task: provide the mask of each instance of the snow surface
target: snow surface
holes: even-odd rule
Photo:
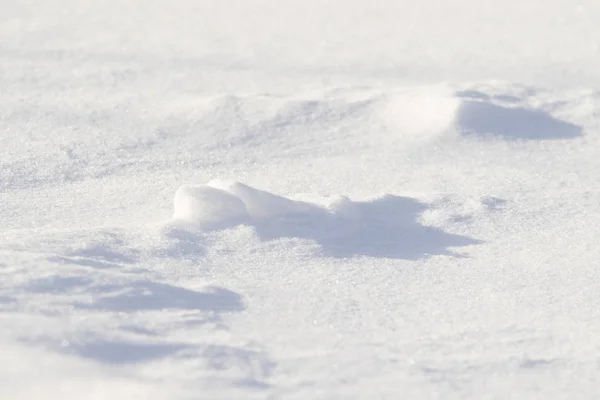
[[[600,249],[600,184],[595,171],[600,170],[600,3],[590,0],[451,0],[391,1],[292,0],[170,1],[4,0],[0,12],[0,342],[0,399],[367,399],[598,398],[600,394]]]

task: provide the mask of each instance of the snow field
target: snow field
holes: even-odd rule
[[[303,0],[170,1],[17,0],[0,6],[0,336],[0,399],[35,399],[365,399],[598,398],[600,308],[598,299],[600,216],[598,169],[600,91],[597,24],[600,8],[595,1],[390,1]]]

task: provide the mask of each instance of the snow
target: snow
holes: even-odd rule
[[[368,201],[353,202],[349,198],[340,195],[327,199],[323,199],[324,205],[289,199],[233,181],[214,180],[204,185],[184,185],[176,191],[174,205],[174,225],[167,225],[167,233],[172,229],[210,231],[234,227],[238,225],[251,225],[255,233],[262,242],[282,238],[302,238],[316,243],[325,255],[344,258],[360,255],[375,256],[381,258],[397,258],[416,259],[432,254],[453,254],[446,249],[451,246],[457,247],[477,243],[477,241],[463,236],[449,234],[434,228],[421,225],[418,220],[419,214],[428,207],[413,198],[386,194]]]
[[[581,136],[583,130],[577,125],[554,118],[546,112],[535,109],[516,107],[508,107],[486,101],[465,101],[461,106],[456,122],[459,130],[464,133],[472,133],[482,135],[498,135],[510,139],[533,139],[537,140],[548,139],[567,139]]]
[[[598,200],[600,80],[599,31],[600,6],[590,0],[423,1],[259,0],[214,1],[7,1],[0,13],[0,232],[0,397],[10,399],[161,399],[582,398],[598,398],[600,309],[597,268],[600,206]]]
[[[173,219],[185,223],[196,226],[202,229],[214,229],[242,223],[249,218],[249,215],[245,203],[238,197],[227,191],[207,185],[184,185],[179,188],[175,194]]]

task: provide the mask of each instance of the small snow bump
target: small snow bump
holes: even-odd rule
[[[316,242],[325,254],[341,257],[364,255],[389,258],[417,259],[433,254],[455,254],[446,248],[480,243],[476,240],[447,233],[421,224],[418,217],[429,208],[416,199],[386,194],[364,201],[353,201],[344,196],[335,196],[323,205],[294,200],[265,191],[253,188],[240,182],[215,180],[205,185],[183,185],[175,195],[175,222],[181,221],[195,229],[206,231],[237,227],[240,223],[251,227],[255,235],[262,241],[279,240],[285,238],[300,238]],[[187,247],[197,250],[196,238],[180,241]],[[185,238],[187,226],[183,226],[183,231],[176,229],[172,230]]]
[[[183,185],[176,191],[174,199],[174,210],[173,219],[179,221],[197,226],[202,229],[220,229],[240,224],[244,222],[248,219],[248,213],[245,204],[236,196],[224,190],[206,185]]]
[[[250,216],[256,219],[261,219],[274,218],[291,214],[309,212],[316,207],[308,203],[293,200],[265,191],[254,188],[239,182],[231,181],[214,180],[208,183],[208,186],[223,190],[239,198],[243,203]]]
[[[333,197],[327,207],[330,211],[339,216],[346,217],[344,218],[356,219],[360,217],[360,213],[355,203],[346,196],[339,195]]]

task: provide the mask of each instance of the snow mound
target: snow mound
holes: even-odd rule
[[[212,188],[224,191],[234,196],[237,196],[245,206],[246,210],[250,217],[260,220],[261,219],[275,218],[287,215],[310,212],[316,207],[308,203],[293,200],[261,190],[253,188],[240,182],[220,180],[213,180],[206,185]]]
[[[191,184],[181,186],[175,193],[173,219],[206,230],[220,229],[250,222],[252,220],[258,221],[314,211],[316,206],[304,202],[296,201],[248,186],[240,182],[221,180],[214,180],[204,184],[195,185]]]
[[[404,140],[421,140],[434,137],[444,132],[451,127],[460,104],[460,100],[448,89],[443,87],[420,87],[406,90],[384,96],[383,103],[376,112],[387,127],[401,134]]]
[[[240,224],[246,221],[249,216],[244,203],[239,197],[224,190],[206,185],[183,185],[176,191],[174,199],[174,210],[173,219],[179,221],[194,225],[202,229],[219,229]]]
[[[211,231],[229,228],[242,224],[251,226],[254,233],[260,240],[269,241],[285,238],[305,239],[318,245],[323,255],[338,257],[368,256],[384,258],[418,259],[436,254],[453,255],[448,247],[460,247],[478,243],[475,239],[447,233],[439,229],[423,225],[419,219],[428,206],[413,198],[387,194],[363,201],[354,201],[344,196],[335,196],[316,203],[293,200],[234,181],[215,180],[203,185],[184,185],[176,191],[174,219],[188,228]],[[185,247],[193,247],[197,237],[188,235],[183,231],[175,229],[176,236]],[[181,254],[190,253],[184,249]]]

